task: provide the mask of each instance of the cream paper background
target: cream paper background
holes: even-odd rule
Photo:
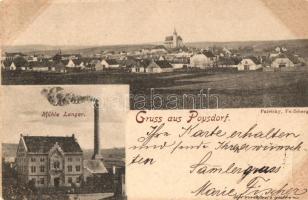
[[[275,110],[281,110],[283,114],[260,114],[261,109],[229,109],[207,110],[198,110],[200,116],[213,115],[223,115],[228,113],[231,120],[225,123],[221,122],[209,122],[200,124],[199,128],[211,130],[218,125],[223,129],[227,131],[236,130],[248,130],[253,124],[258,123],[256,130],[260,130],[267,131],[271,128],[275,127],[285,131],[301,134],[300,137],[281,140],[277,139],[268,140],[262,139],[229,139],[234,143],[264,144],[270,142],[282,145],[287,144],[295,144],[300,141],[304,141],[302,151],[298,152],[286,152],[286,157],[284,151],[276,152],[255,152],[255,151],[239,153],[235,153],[228,151],[214,150],[210,147],[213,152],[212,156],[208,162],[209,166],[221,166],[225,168],[232,163],[235,162],[237,166],[245,168],[249,165],[258,166],[282,166],[281,170],[276,174],[257,174],[272,180],[261,187],[272,187],[277,189],[286,183],[291,187],[308,187],[308,169],[307,165],[308,159],[307,154],[308,128],[307,124],[308,118],[308,114],[284,114],[285,109],[293,110],[293,108],[284,108]],[[143,136],[150,130],[149,127],[154,126],[161,123],[144,123],[140,124],[136,122],[136,115],[139,111],[131,111],[127,120],[126,145],[126,165],[130,162],[135,155],[139,154],[146,158],[153,158],[157,161],[152,165],[142,165],[134,164],[127,167],[127,194],[130,199],[193,199],[191,191],[200,187],[208,180],[212,181],[214,187],[223,189],[232,187],[238,190],[243,190],[247,181],[256,175],[252,174],[247,176],[239,186],[236,182],[240,179],[240,175],[210,174],[201,175],[189,174],[189,166],[199,161],[210,150],[178,150],[171,155],[169,150],[135,150],[129,149],[130,146],[138,144],[137,138]],[[147,116],[161,116],[166,119],[169,116],[182,116],[187,118],[189,110],[184,110],[172,111],[147,111]],[[166,122],[165,126],[161,132],[166,131],[172,134],[170,138],[176,138],[181,131],[181,127],[186,125],[186,121],[181,123],[170,122]],[[183,137],[183,141],[188,145],[195,145],[202,140],[198,138],[194,139],[187,137]],[[225,139],[222,138],[208,137],[210,138],[203,138],[203,141],[214,143]],[[196,199],[233,199],[219,197],[211,198],[204,196],[200,196]],[[164,141],[172,141],[172,139],[167,140],[162,137],[156,139],[154,143],[158,144]],[[299,199],[304,200],[308,198],[307,193]],[[300,108],[307,112],[308,108]]]

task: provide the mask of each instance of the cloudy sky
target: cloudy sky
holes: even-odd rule
[[[86,149],[93,148],[93,103],[88,102],[81,104],[73,104],[65,106],[54,106],[50,104],[44,96],[40,94],[41,90],[52,86],[7,86],[2,88],[3,95],[2,96],[2,113],[4,117],[2,121],[2,131],[0,140],[5,143],[18,143],[21,134],[27,135],[47,136],[70,136],[74,133],[81,147]],[[65,91],[80,95],[91,95],[100,99],[100,114],[101,148],[124,147],[125,139],[125,115],[128,109],[129,104],[128,99],[128,86],[121,85],[87,86],[61,86]],[[41,116],[43,111],[51,111],[60,113],[60,115],[66,112],[80,112],[85,113],[85,117],[79,118],[67,118],[63,117],[45,118]]]
[[[293,34],[262,2],[255,0],[179,0],[175,1],[171,0],[78,0],[54,0],[21,32],[15,38],[13,44],[17,45],[30,44],[73,45],[100,45],[129,44],[155,42],[163,41],[166,35],[172,34],[174,26],[185,41],[221,41],[291,39],[296,38]]]

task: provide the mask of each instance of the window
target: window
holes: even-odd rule
[[[68,162],[72,162],[72,157],[68,157]]]
[[[72,177],[68,177],[68,183],[72,183]]]
[[[125,175],[122,174],[121,176],[122,178],[122,183],[125,184]]]
[[[35,162],[36,160],[36,158],[35,157],[31,157],[31,162]]]
[[[31,166],[31,173],[35,173],[36,171],[36,166]]]
[[[68,167],[67,165],[68,172],[72,172],[72,166],[70,164]]]
[[[54,169],[59,169],[60,167],[60,162],[58,161],[54,161],[53,165],[54,163]]]
[[[77,156],[76,161],[81,161],[81,159],[82,158],[78,157]]]
[[[35,186],[36,184],[36,179],[34,178],[32,178],[31,181]]]
[[[44,178],[40,178],[40,184],[44,185]]]
[[[80,183],[80,177],[77,177],[76,179],[76,183]]]
[[[76,167],[76,171],[79,172],[80,170],[80,166],[78,164]]]
[[[45,158],[40,158],[40,162],[44,162],[45,160]]]
[[[41,165],[43,166],[40,166],[40,172],[44,172],[45,170],[45,166]]]

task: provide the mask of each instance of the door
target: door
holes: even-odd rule
[[[60,178],[58,177],[59,178],[54,178],[54,185],[55,187],[59,187],[60,183]]]

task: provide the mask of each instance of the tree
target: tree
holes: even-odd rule
[[[28,61],[23,57],[19,56],[15,58],[14,59],[13,61],[16,67],[17,68],[26,67],[28,65]]]

